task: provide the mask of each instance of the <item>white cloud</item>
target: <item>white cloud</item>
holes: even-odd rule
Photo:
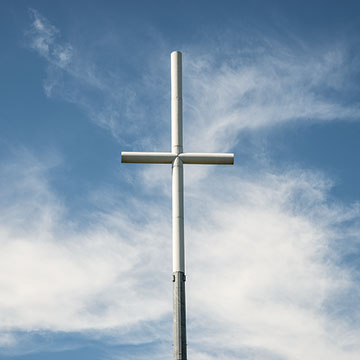
[[[302,48],[293,50],[271,42],[259,56],[254,48],[251,54],[238,52],[232,55],[226,53],[219,56],[200,58],[196,55],[196,49],[190,49],[185,55],[184,85],[187,90],[184,97],[186,118],[185,126],[186,132],[185,143],[191,152],[201,146],[209,151],[230,149],[237,144],[237,135],[245,130],[256,130],[287,122],[313,122],[337,120],[354,120],[359,118],[358,105],[343,105],[341,101],[341,91],[345,89],[344,80],[347,74],[344,70],[346,62],[345,50],[329,48],[319,55],[311,49]],[[337,92],[338,98],[332,98],[324,94],[330,89]]]
[[[258,176],[234,169],[233,175],[209,175],[207,182],[191,184],[187,189],[186,228],[188,275],[187,285],[189,336],[189,352],[210,360],[213,353],[225,359],[236,358],[241,352],[245,358],[328,359],[355,359],[360,353],[357,303],[359,299],[359,288],[353,273],[334,254],[338,242],[354,242],[354,233],[358,235],[359,209],[331,202],[327,197],[330,183],[319,175],[298,170],[281,174],[274,171]],[[47,180],[47,168],[30,156],[24,161],[13,161],[13,168],[1,167],[1,177],[8,185],[1,193],[2,199],[11,193],[12,205],[1,208],[3,214],[8,210],[10,215],[1,222],[0,289],[2,296],[0,301],[1,327],[5,335],[11,330],[92,331],[96,335],[114,333],[120,343],[141,343],[161,339],[171,341],[171,335],[161,325],[165,319],[171,319],[171,252],[169,207],[156,202],[149,203],[139,199],[121,203],[110,211],[92,215],[89,228],[80,229],[64,220],[64,208],[54,195]],[[352,293],[352,300],[346,299]]]
[[[25,34],[30,48],[46,61],[47,75],[43,84],[45,94],[49,97],[59,98],[80,107],[85,112],[89,119],[97,125],[109,131],[116,139],[124,144],[131,142],[140,144],[144,141],[129,141],[129,136],[140,129],[144,130],[151,127],[148,121],[149,117],[157,118],[159,113],[163,110],[148,108],[146,94],[143,89],[147,83],[147,90],[152,89],[152,95],[157,89],[155,85],[164,81],[160,79],[154,80],[155,71],[150,81],[145,75],[139,78],[137,82],[132,82],[125,80],[128,75],[126,73],[127,69],[110,69],[98,64],[95,59],[95,55],[90,53],[84,54],[84,51],[61,39],[60,31],[36,10],[31,9],[30,14],[32,21],[30,28]]]
[[[89,228],[79,233],[74,232],[71,223],[65,222],[62,216],[62,207],[50,191],[43,168],[32,158],[27,156],[26,162],[11,166],[2,166],[1,173],[3,181],[8,184],[1,194],[2,199],[9,198],[8,202],[2,202],[1,212],[3,216],[0,225],[2,255],[0,287],[5,291],[0,302],[2,310],[1,326],[3,330],[11,328],[28,330],[43,329],[69,331],[87,329],[100,329],[119,326],[130,327],[145,319],[149,320],[157,318],[169,310],[170,304],[150,287],[158,277],[164,276],[164,270],[158,261],[163,251],[170,248],[160,239],[165,235],[159,232],[156,244],[149,234],[157,233],[151,224],[146,225],[142,224],[137,229],[129,224],[130,219],[121,213],[109,215]],[[158,272],[143,284],[145,274],[152,265]],[[148,297],[151,301],[151,309],[145,306]],[[161,228],[170,228],[165,223]],[[160,245],[159,254],[155,254]]]
[[[256,134],[267,131],[283,124],[306,125],[334,121],[359,121],[359,104],[349,104],[345,95],[352,91],[348,71],[346,49],[332,45],[319,54],[315,50],[301,46],[290,48],[270,40],[263,40],[261,49],[256,48],[235,51],[227,51],[224,43],[224,51],[211,51],[205,56],[199,55],[197,46],[186,48],[183,56],[184,96],[184,151],[193,152],[236,152],[235,165],[239,154],[251,155],[264,166],[268,166],[267,144],[256,144]],[[165,167],[148,167],[143,170],[144,184],[151,187],[157,187],[157,191],[167,190],[163,183],[169,172]],[[205,179],[211,167],[192,167],[186,176],[186,184]],[[249,134],[247,138],[255,139],[250,149],[248,142],[244,143],[244,134]],[[329,91],[337,96],[328,96]],[[140,133],[140,137],[148,136]]]
[[[59,30],[55,27],[35,9],[30,9],[30,14],[33,21],[31,29],[27,32],[27,36],[30,41],[29,46],[36,51],[39,55],[43,57],[52,64],[63,69],[71,61],[72,53],[72,47],[68,44],[59,44],[56,39],[59,34]]]
[[[334,243],[351,241],[344,230],[349,225],[348,220],[359,221],[359,209],[346,209],[325,199],[328,188],[327,183],[301,172],[289,174],[271,174],[249,181],[231,178],[225,180],[220,176],[204,189],[196,186],[197,193],[190,201],[191,216],[197,214],[187,229],[187,246],[189,278],[188,285],[190,337],[199,348],[206,349],[208,354],[220,352],[250,353],[248,358],[277,359],[320,359],[354,359],[360,355],[359,329],[348,317],[359,320],[359,313],[356,304],[359,300],[359,286],[351,271],[337,264]],[[349,304],[346,300],[350,293],[354,299]],[[352,230],[359,234],[359,228],[354,224]],[[319,197],[314,199],[313,193],[319,193]],[[223,189],[228,189],[225,195]]]
[[[332,44],[319,53],[317,49],[309,48],[298,40],[292,39],[291,46],[284,45],[275,40],[264,37],[251,47],[245,46],[247,34],[235,37],[239,44],[234,51],[233,44],[222,43],[221,50],[208,43],[205,50],[194,44],[184,49],[184,110],[185,144],[187,151],[206,151],[229,150],[236,145],[238,134],[247,130],[252,131],[288,122],[312,122],[338,120],[357,120],[359,106],[341,102],[352,81],[349,77],[347,50],[344,45]],[[47,77],[44,82],[45,93],[49,96],[57,97],[80,106],[94,123],[109,130],[115,138],[124,144],[132,143],[141,148],[145,145],[158,148],[168,146],[168,140],[160,140],[167,136],[169,112],[169,75],[166,63],[163,68],[149,55],[138,70],[144,74],[133,81],[125,80],[127,68],[101,69],[90,52],[86,54],[69,43],[61,42],[59,30],[36,10],[31,10],[32,26],[27,35],[31,47],[48,62]],[[161,40],[155,38],[151,53],[159,54],[157,47],[162,50]],[[120,57],[129,62],[138,55],[129,53],[122,54],[120,49]],[[329,89],[337,96],[328,96]],[[148,125],[151,118],[153,126]]]

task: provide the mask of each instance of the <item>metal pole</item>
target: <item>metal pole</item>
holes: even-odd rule
[[[187,360],[186,337],[186,317],[185,294],[185,270],[184,247],[184,212],[183,189],[183,162],[178,156],[173,160],[172,167],[172,197],[173,239],[173,306],[174,360]],[[171,92],[172,144],[172,153],[177,155],[183,152],[182,119],[182,57],[181,52],[176,51],[171,53]]]
[[[213,164],[230,165],[234,163],[234,154],[202,153],[183,153],[182,99],[182,57],[181,52],[176,51],[171,53],[171,128],[172,148],[171,152],[121,152],[121,161],[127,163],[172,164],[172,221],[173,257],[173,312],[174,348],[174,360],[187,360],[186,328],[185,277],[184,238],[184,213],[183,164]]]
[[[181,52],[176,51],[171,53],[171,128],[172,148],[171,152],[121,152],[121,158],[122,162],[127,163],[172,164],[172,229],[173,251],[173,304],[174,360],[187,360],[186,327],[185,281],[184,232],[184,213],[183,164],[213,164],[230,165],[234,163],[234,154],[206,153],[183,153],[182,99],[182,57]]]

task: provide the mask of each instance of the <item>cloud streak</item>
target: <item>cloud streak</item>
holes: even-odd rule
[[[46,61],[47,67],[47,76],[43,84],[45,94],[49,97],[59,98],[80,107],[95,124],[110,131],[113,136],[119,141],[126,142],[126,137],[132,134],[137,125],[134,125],[144,117],[143,109],[139,108],[136,100],[136,87],[123,81],[118,73],[104,71],[91,60],[81,54],[81,52],[69,43],[62,41],[60,31],[35,9],[29,9],[32,22],[30,27],[25,34],[30,48]],[[123,126],[124,119],[131,123],[131,126]]]
[[[147,246],[152,254],[151,245],[144,227],[149,226],[149,233],[155,233],[151,225],[142,225],[140,233],[128,225],[129,218],[121,213],[116,213],[104,216],[102,221],[79,233],[74,232],[71,223],[66,223],[62,216],[62,208],[56,198],[50,191],[44,172],[44,168],[36,165],[37,161],[27,157],[27,163],[18,164],[15,169],[1,169],[2,177],[6,182],[12,177],[14,185],[1,194],[3,198],[10,195],[11,203],[1,209],[1,214],[6,214],[1,223],[1,244],[3,255],[1,266],[4,274],[0,284],[6,292],[0,303],[4,311],[1,323],[2,330],[8,328],[29,330],[38,328],[55,330],[70,331],[85,329],[115,327],[119,325],[132,326],[140,321],[136,310],[141,302],[152,296],[152,289],[147,285],[142,286],[143,294],[138,291],[136,283],[145,269],[143,263],[150,266],[157,256],[147,259],[146,253],[141,253]],[[149,317],[156,317],[170,306],[160,299],[154,299]],[[130,301],[134,306],[134,313],[127,304],[131,297],[135,297]],[[113,309],[124,313],[115,315]],[[11,273],[11,277],[4,276]],[[170,227],[164,224],[164,228]]]
[[[57,38],[59,35],[59,30],[55,27],[35,9],[30,9],[30,15],[33,21],[31,29],[27,32],[27,36],[30,41],[30,47],[35,50],[38,54],[46,59],[50,63],[60,68],[64,68],[71,62],[72,54],[72,48],[70,44],[63,43],[65,44],[58,43]]]
[[[208,348],[206,353],[232,359],[231,353],[242,354],[245,359],[251,358],[276,359],[280,358],[291,359],[305,358],[354,359],[358,356],[360,343],[355,339],[360,330],[350,319],[359,318],[359,313],[356,306],[359,296],[359,287],[351,269],[339,265],[336,251],[340,242],[350,243],[347,227],[358,233],[359,207],[345,209],[326,198],[330,184],[302,171],[290,173],[264,175],[262,179],[247,181],[230,178],[204,188],[207,197],[206,204],[199,205],[204,195],[199,187],[195,198],[196,208],[191,210],[192,214],[202,213],[202,218],[196,217],[187,232],[189,261],[188,268],[194,278],[193,282],[189,281],[189,313],[196,314],[193,320],[192,337],[201,348]],[[210,195],[221,193],[223,188],[230,190],[226,199]],[[346,299],[351,293],[352,299],[348,304]]]
[[[239,51],[236,55],[219,55],[199,57],[195,55],[196,49],[190,49],[186,61],[185,81],[188,91],[185,97],[186,113],[188,118],[186,139],[188,147],[193,150],[200,142],[213,150],[223,149],[228,150],[237,144],[237,135],[247,130],[254,131],[289,122],[312,122],[358,120],[358,105],[350,105],[343,103],[344,79],[347,74],[342,70],[346,65],[346,57],[341,48],[331,48],[318,55],[309,49],[302,47],[296,50],[268,41],[261,50],[255,48],[251,53]],[[338,96],[331,97],[327,96],[330,89]],[[202,133],[201,140],[193,134]]]
[[[222,51],[213,50],[213,44],[208,44],[205,50],[194,44],[184,49],[184,63],[185,145],[191,152],[198,145],[206,144],[207,151],[223,149],[228,150],[237,144],[237,136],[246,130],[254,131],[290,122],[312,122],[358,120],[359,105],[349,105],[345,98],[352,82],[346,69],[350,66],[346,47],[333,44],[319,53],[292,38],[291,46],[266,37],[251,48],[246,45],[246,33],[241,37],[236,35],[240,50],[234,51],[231,45],[222,44]],[[94,123],[109,130],[115,138],[126,143],[131,139],[141,147],[147,144],[155,147],[166,145],[154,140],[154,128],[149,127],[149,118],[153,118],[156,123],[164,125],[168,116],[168,75],[154,62],[145,70],[147,74],[132,81],[124,79],[126,68],[105,72],[99,68],[89,55],[83,56],[79,50],[69,43],[61,42],[60,31],[36,10],[31,10],[32,24],[27,36],[31,48],[47,61],[48,67],[44,90],[48,96],[58,97],[80,106]],[[166,133],[160,127],[156,126],[156,133]],[[132,139],[135,133],[144,141]],[[193,135],[202,132],[201,139]]]
[[[299,170],[295,172],[271,172],[259,178],[234,175],[210,176],[208,183],[190,185],[187,194],[187,244],[189,340],[190,351],[205,359],[212,359],[213,354],[229,360],[241,354],[248,359],[260,356],[264,359],[294,359],[303,358],[354,359],[360,355],[358,311],[359,290],[353,270],[342,264],[337,253],[339,242],[347,242],[357,249],[360,245],[354,239],[354,234],[359,234],[359,207],[347,208],[327,198],[330,183],[320,176]],[[1,241],[1,256],[0,289],[3,294],[0,305],[2,315],[1,330],[8,338],[13,330],[84,331],[90,334],[114,334],[120,343],[139,343],[160,340],[171,342],[171,337],[162,324],[170,318],[171,308],[170,230],[168,206],[136,200],[119,204],[116,208],[91,215],[91,225],[80,230],[63,219],[64,209],[51,191],[46,174],[47,170],[34,159],[31,163],[28,156],[26,163],[18,162],[13,170],[1,169],[2,179],[16,179],[20,171],[28,176],[13,183],[11,216],[0,223]],[[21,207],[24,192],[29,194],[29,201]],[[129,216],[138,212],[139,223]],[[5,340],[3,346],[10,346]]]

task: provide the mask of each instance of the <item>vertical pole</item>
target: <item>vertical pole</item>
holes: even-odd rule
[[[172,167],[172,192],[173,244],[173,308],[174,360],[187,360],[186,337],[185,277],[184,240],[184,211],[183,188],[183,163],[178,156],[173,162]],[[176,51],[171,53],[171,96],[172,152],[178,154],[183,152],[182,119],[182,57],[181,52]]]
[[[171,53],[171,119],[172,141],[172,152],[178,154],[183,152],[183,135],[182,112],[182,55],[180,51],[175,51]]]

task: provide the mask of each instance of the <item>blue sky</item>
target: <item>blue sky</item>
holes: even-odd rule
[[[354,1],[266,1],[75,1],[3,1],[1,5],[0,108],[0,359],[28,359],[161,360],[172,356],[171,210],[171,170],[167,165],[121,165],[120,151],[168,151],[170,147],[170,53],[175,50],[183,51],[184,149],[190,152],[235,152],[235,166],[188,166],[185,170],[185,222],[189,358],[201,360],[294,360],[303,359],[354,360],[360,358],[360,189],[359,155],[360,151],[360,43],[360,6]]]

